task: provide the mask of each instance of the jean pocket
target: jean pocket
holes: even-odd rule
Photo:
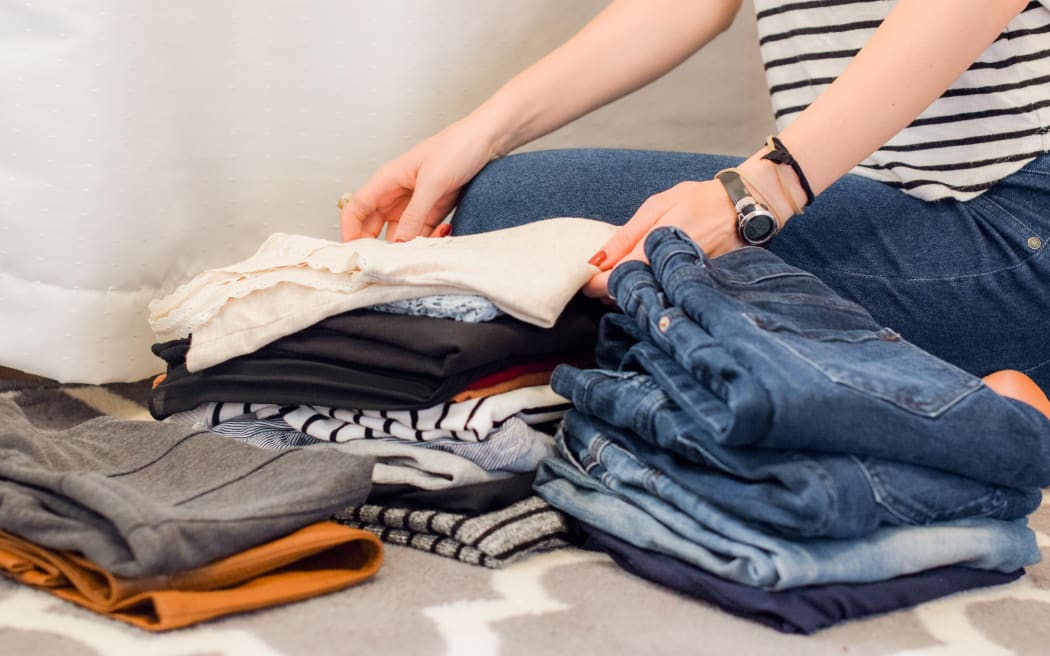
[[[998,487],[937,470],[867,458],[853,458],[868,480],[876,503],[903,525],[922,525],[965,518],[984,517],[1001,518],[1009,506],[1004,491]]]
[[[911,344],[890,328],[841,330],[835,329],[801,328],[787,321],[766,316],[744,315],[756,326],[787,351],[834,383],[923,417],[935,418],[982,386],[981,380]]]
[[[1048,192],[1035,193],[1030,189],[994,189],[995,193],[987,193],[968,202],[974,224],[981,230],[987,243],[997,242],[999,259],[995,261],[997,268],[987,270],[991,272],[1016,266],[1028,261],[1042,252],[1050,235],[1046,233],[1049,225],[1042,204]],[[1022,180],[1014,180],[1013,187],[1020,187]]]

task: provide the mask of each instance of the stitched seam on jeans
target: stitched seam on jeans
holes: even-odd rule
[[[858,466],[862,474],[867,479],[874,499],[877,504],[891,514],[899,519],[906,525],[915,525],[915,518],[906,516],[895,506],[889,503],[889,499],[884,495],[885,489],[880,479],[864,465],[862,461],[854,456],[850,456]]]
[[[988,491],[980,497],[939,511],[919,504],[908,496],[895,494],[892,485],[876,471],[872,471],[858,459],[854,458],[864,475],[868,478],[879,505],[895,516],[912,525],[925,525],[929,523],[976,517],[986,517],[1002,511],[1006,505],[1006,500],[1003,494],[997,490]]]
[[[751,286],[768,281],[787,277],[802,278],[818,278],[806,270],[798,270],[790,271],[784,270],[758,274],[756,277],[734,277],[732,272],[719,271],[717,278],[719,282],[726,282],[725,287],[738,286]]]
[[[782,348],[832,382],[870,399],[877,399],[891,404],[905,411],[921,417],[936,418],[981,388],[981,382],[957,366],[945,361],[939,361],[937,365],[944,369],[951,369],[953,374],[963,374],[970,381],[953,381],[953,387],[958,389],[951,398],[934,397],[926,401],[910,402],[904,399],[898,399],[892,393],[864,385],[862,381],[857,381],[848,369],[836,369],[833,364],[822,361],[805,353],[777,333],[791,332],[771,330],[765,333]],[[917,349],[914,345],[902,339],[898,344]]]
[[[1000,274],[1020,268],[1026,265],[1035,258],[1043,254],[1046,250],[1046,245],[1039,250],[1033,252],[1031,256],[1011,266],[985,272],[952,276],[930,277],[904,277],[875,275],[842,269],[819,267],[810,267],[809,271],[822,271],[837,275],[878,280],[913,282],[946,282],[959,281],[967,279],[976,279],[988,276]]]
[[[1031,174],[1038,175],[1046,177],[1050,177],[1050,170],[1044,170],[1031,168],[1027,168],[1027,164],[1026,167],[1019,170],[1010,175],[1023,174]],[[1044,157],[1047,153],[1044,153]],[[1039,160],[1039,157],[1035,158]]]
[[[835,489],[833,478],[826,469],[812,458],[801,453],[795,453],[790,457],[795,463],[807,469],[820,479],[823,484],[822,490],[828,500],[828,512],[822,517],[818,527],[807,537],[817,537],[826,536],[830,529],[833,519],[841,515],[841,500]]]
[[[1039,234],[1020,218],[997,202],[986,194],[973,199],[973,205],[979,205],[978,200],[981,203],[987,203],[992,205],[1013,221],[1031,236]]]
[[[1049,364],[1050,364],[1050,358],[1039,363],[1025,369],[1024,372],[1026,374],[1034,371]]]

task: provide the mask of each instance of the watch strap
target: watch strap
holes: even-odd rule
[[[757,202],[751,197],[741,177],[735,171],[724,170],[716,174],[716,178],[723,184],[731,200],[739,212],[741,208],[740,205],[744,199],[750,199],[753,203]]]
[[[715,176],[722,184],[734,207],[737,217],[737,231],[741,239],[746,243],[757,246],[763,245],[779,232],[780,225],[778,220],[771,210],[763,205],[754,198],[748,190],[741,175],[732,169],[727,169],[718,172]]]

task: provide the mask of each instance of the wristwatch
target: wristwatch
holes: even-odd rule
[[[751,245],[760,246],[769,242],[777,233],[780,227],[778,221],[771,211],[753,198],[747,190],[741,178],[735,171],[720,171],[716,177],[723,185],[737,212],[737,226],[738,234],[744,242]]]

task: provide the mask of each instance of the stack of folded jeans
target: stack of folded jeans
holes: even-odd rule
[[[629,570],[785,631],[809,632],[842,620],[910,605],[951,592],[1013,580],[1023,567],[1040,560],[1035,538],[1024,518],[1040,504],[1040,487],[1050,484],[1050,422],[1034,408],[996,394],[975,377],[929,355],[873,321],[863,308],[838,296],[814,276],[790,266],[763,249],[745,248],[710,261],[685,235],[674,229],[659,229],[645,241],[649,265],[634,261],[616,268],[609,285],[623,312],[602,318],[595,369],[557,368],[551,386],[574,403],[557,436],[558,456],[541,464],[535,489],[548,502],[580,520],[589,545],[609,552]]]

